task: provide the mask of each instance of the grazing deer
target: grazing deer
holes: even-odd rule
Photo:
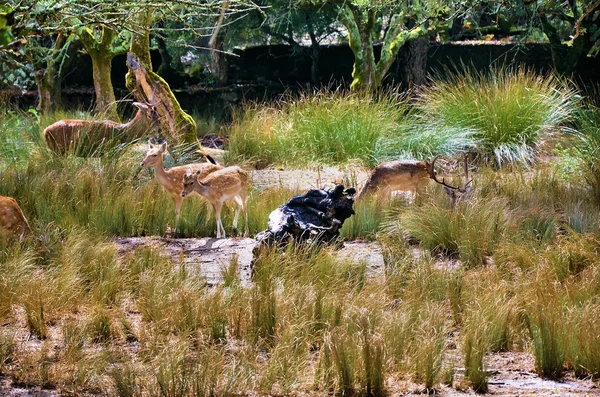
[[[431,165],[427,160],[423,161],[407,160],[398,160],[379,164],[371,173],[365,184],[357,196],[355,202],[366,194],[373,194],[379,192],[384,197],[389,197],[392,191],[398,190],[405,191],[410,191],[414,197],[416,193],[429,183],[430,173],[429,169]]]
[[[16,235],[22,237],[30,233],[31,231],[30,227],[18,204],[12,197],[0,196],[0,236],[6,239]]]
[[[145,122],[153,121],[156,115],[152,107],[142,103],[134,102],[138,110],[134,117],[127,123],[121,124],[111,120],[105,120],[101,121],[93,120],[74,120],[70,119],[57,121],[43,130],[43,136],[50,149],[59,154],[63,155],[71,151],[75,151],[80,147],[92,154],[105,142],[117,139],[123,142],[133,141],[142,135],[147,125]]]
[[[450,196],[451,200],[451,207],[453,208],[458,200],[469,195],[473,189],[469,186],[474,179],[474,178],[469,179],[468,174],[468,159],[465,155],[464,164],[464,182],[462,186],[452,186],[446,183],[444,177],[440,182],[437,178],[435,170],[435,163],[439,156],[436,156],[430,163],[426,160],[425,160],[428,164],[428,171],[431,178],[437,183],[443,185],[446,193]]]
[[[237,166],[230,166],[211,173],[204,177],[200,171],[194,172],[190,167],[183,177],[183,189],[182,196],[184,197],[190,193],[195,192],[206,198],[212,205],[214,209],[217,223],[217,238],[226,237],[225,230],[221,218],[221,210],[224,202],[233,198],[237,206],[235,217],[233,223],[233,228],[237,229],[239,214],[241,209],[243,209],[245,218],[245,231],[244,235],[248,235],[248,219],[246,202],[247,196],[248,180],[248,176],[247,172]]]
[[[212,173],[223,168],[222,166],[217,164],[212,157],[205,155],[210,162],[206,163],[195,163],[187,165],[173,167],[167,170],[164,169],[163,155],[167,149],[167,143],[166,142],[156,145],[150,143],[149,148],[144,159],[141,164],[142,167],[154,167],[156,177],[165,190],[173,197],[176,216],[176,222],[179,218],[181,206],[185,195],[181,195],[184,190],[182,181],[184,175],[189,168],[195,172],[199,173],[200,177],[203,178]]]

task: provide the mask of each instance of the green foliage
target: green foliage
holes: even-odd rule
[[[498,242],[503,238],[507,228],[507,203],[501,199],[484,200],[473,197],[459,201],[455,208],[448,208],[450,198],[442,196],[435,205],[424,205],[401,214],[398,221],[389,224],[389,231],[393,233],[406,233],[411,237],[417,240],[425,248],[435,252],[440,252],[450,255],[458,255],[467,267],[478,266],[486,263],[486,256],[492,254]]]
[[[351,94],[340,91],[331,92],[321,91],[314,94],[303,94],[298,98],[289,97],[283,100],[273,108],[266,108],[262,105],[252,105],[246,109],[242,118],[235,122],[230,133],[230,155],[233,161],[240,160],[253,160],[262,165],[274,163],[310,164],[316,162],[334,163],[357,159],[365,163],[372,163],[375,152],[376,143],[380,137],[394,135],[407,108],[406,98],[391,94],[380,96],[376,101],[362,94]]]
[[[547,134],[558,132],[573,115],[576,102],[576,92],[564,81],[553,75],[540,76],[523,68],[511,69],[504,67],[495,67],[486,72],[477,72],[468,69],[436,77],[432,85],[422,89],[417,106],[423,114],[430,115],[433,123],[440,123],[448,128],[454,128],[472,131],[477,151],[486,159],[495,160],[498,165],[505,163],[531,163],[534,159],[535,150]]]
[[[22,166],[27,160],[36,142],[40,142],[40,138],[36,121],[33,117],[18,110],[5,108],[0,104],[0,129],[2,133],[0,136],[0,171],[4,168]]]
[[[600,200],[600,108],[589,104],[577,110],[576,117],[576,126],[577,130],[576,135],[581,141],[576,145],[582,164],[583,175],[586,181],[592,190],[592,195],[596,200]]]

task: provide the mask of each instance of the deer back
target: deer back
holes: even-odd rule
[[[430,181],[425,162],[410,160],[398,160],[379,164],[371,173],[359,195],[369,192],[374,192],[380,189],[389,191],[400,190],[406,191],[416,189]]]
[[[5,238],[8,238],[12,236],[22,236],[30,233],[31,229],[17,202],[12,197],[0,196],[0,235]]]

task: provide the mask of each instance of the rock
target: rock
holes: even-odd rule
[[[346,189],[340,184],[328,190],[322,189],[311,189],[307,193],[295,196],[286,203],[279,207],[270,214],[268,224],[268,229],[256,235],[258,243],[253,252],[256,259],[264,247],[275,244],[281,247],[292,241],[305,244],[317,243],[317,244],[334,242],[339,236],[339,231],[345,220],[355,213],[353,208],[355,188]]]

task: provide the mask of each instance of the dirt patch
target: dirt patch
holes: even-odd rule
[[[273,187],[282,187],[290,189],[303,191],[313,188],[320,188],[326,183],[341,183],[350,187],[354,187],[359,188],[367,178],[369,171],[361,167],[351,166],[342,167],[325,166],[308,169],[290,170],[281,170],[272,168],[249,171],[251,182],[253,187],[260,190]]]
[[[116,238],[115,243],[120,256],[139,248],[148,247],[156,247],[166,256],[170,258],[174,263],[185,264],[187,270],[196,271],[199,276],[204,277],[209,285],[216,285],[222,281],[222,273],[234,257],[237,257],[238,267],[242,285],[247,286],[250,282],[252,251],[256,244],[255,239],[245,238],[228,238],[224,239],[208,238],[182,238],[144,237],[134,237],[130,238]],[[345,242],[342,248],[333,252],[342,260],[367,261],[368,275],[377,276],[383,274],[384,263],[381,248],[377,243],[369,242]]]

